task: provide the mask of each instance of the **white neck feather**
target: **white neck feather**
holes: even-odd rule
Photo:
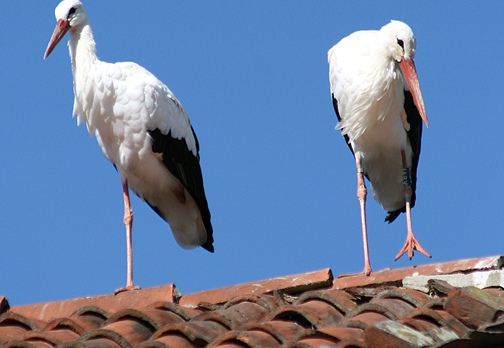
[[[74,95],[75,94],[73,115],[77,115],[77,123],[85,122],[90,133],[93,134],[95,129],[94,120],[97,115],[91,114],[92,106],[86,101],[94,99],[88,97],[94,94],[95,83],[88,83],[89,80],[94,80],[94,76],[97,71],[96,66],[100,62],[96,54],[96,47],[91,28],[88,21],[69,31],[70,37],[68,44],[72,67]]]
[[[74,80],[74,90],[77,95],[77,84],[86,79],[91,71],[91,66],[99,61],[99,60],[96,54],[96,46],[91,28],[88,22],[81,24],[78,28],[75,28],[68,33],[70,34],[69,45],[68,43],[72,67],[72,71]]]

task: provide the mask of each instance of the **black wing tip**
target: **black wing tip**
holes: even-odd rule
[[[210,212],[205,197],[204,202],[204,212],[203,210],[202,212],[200,208],[201,215],[205,229],[207,233],[207,238],[204,244],[201,245],[204,249],[212,253],[214,252],[214,248],[213,243],[214,242],[213,235],[213,228],[210,220],[211,218]]]
[[[396,220],[399,215],[403,212],[405,212],[405,210],[403,209],[390,212],[392,211],[388,211],[385,218],[385,222],[388,222],[389,224]]]
[[[207,209],[208,215],[208,217],[204,221],[205,228],[207,232],[207,240],[200,246],[204,249],[212,253],[214,253],[214,248],[213,244],[214,240],[213,235],[213,228],[210,222],[210,215],[208,210]]]
[[[210,240],[201,245],[202,248],[212,253],[214,253],[213,238],[210,238]]]

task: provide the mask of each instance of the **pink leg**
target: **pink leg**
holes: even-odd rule
[[[139,286],[134,286],[133,281],[133,263],[132,240],[132,231],[133,215],[130,203],[129,190],[128,185],[126,180],[123,184],[124,213],[124,222],[126,230],[126,237],[127,259],[127,278],[126,287],[118,289],[115,292],[116,294],[123,291],[134,290],[139,289]]]
[[[406,203],[406,212],[407,232],[407,236],[405,244],[396,256],[394,260],[398,260],[407,250],[409,259],[411,260],[413,256],[413,250],[417,250],[425,255],[430,258],[431,256],[419,243],[415,237],[412,230],[411,215],[411,203],[412,189],[410,185],[410,179],[406,178],[404,185],[404,192]],[[405,171],[408,171],[405,153],[404,151],[401,151],[402,157],[403,167]],[[407,173],[406,177],[409,175]]]
[[[372,271],[370,263],[369,255],[368,242],[367,230],[366,215],[366,203],[367,189],[365,185],[364,177],[363,172],[361,167],[358,167],[357,180],[357,197],[359,201],[360,205],[361,215],[361,224],[363,241],[364,257],[364,268],[362,273],[366,275],[370,275]]]
[[[359,274],[363,274],[368,276],[372,273],[372,269],[370,263],[368,244],[367,228],[366,217],[366,205],[367,189],[365,184],[363,170],[361,165],[360,160],[356,160],[357,170],[357,197],[359,201],[360,205],[361,217],[361,224],[363,241],[364,257],[364,267],[363,271]],[[358,275],[358,274],[345,274],[337,276],[339,278]]]

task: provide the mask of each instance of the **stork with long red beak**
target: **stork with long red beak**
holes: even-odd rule
[[[364,254],[364,274],[369,275],[372,271],[369,256],[366,217],[366,199],[367,191],[364,176],[370,181],[373,196],[387,212],[385,221],[392,223],[402,211],[406,213],[407,235],[405,244],[396,256],[396,260],[407,252],[411,260],[415,249],[429,257],[429,253],[421,247],[413,233],[411,221],[411,208],[415,205],[417,170],[421,147],[422,121],[428,126],[428,121],[413,58],[416,50],[416,40],[409,26],[399,21],[392,21],[377,31],[358,31],[344,38],[328,51],[330,85],[334,107],[338,120],[337,129],[341,130],[350,149],[354,155],[357,171],[357,196],[360,203]]]
[[[77,115],[78,123],[85,122],[90,135],[95,135],[104,154],[118,171],[123,187],[124,209],[124,223],[126,227],[127,263],[127,280],[125,290],[134,289],[132,251],[132,226],[133,216],[130,204],[129,189],[145,200],[160,217],[167,221],[179,245],[187,249],[200,246],[213,253],[213,232],[199,161],[199,144],[186,112],[168,87],[147,70],[135,63],[125,62],[112,64],[100,61],[97,56],[92,30],[82,3],[76,0],[64,0],[55,9],[57,24],[44,55],[45,60],[68,31],[69,35],[69,49],[72,66],[74,94],[74,115]]]

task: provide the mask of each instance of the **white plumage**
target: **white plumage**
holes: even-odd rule
[[[400,257],[406,250],[412,258],[414,248],[428,255],[415,239],[411,228],[410,209],[415,204],[416,174],[421,145],[422,119],[428,126],[428,122],[413,59],[416,51],[416,40],[409,26],[399,21],[393,21],[377,31],[358,31],[344,38],[328,51],[330,89],[335,110],[339,121],[336,128],[341,131],[355,156],[358,180],[357,194],[361,205],[361,218],[364,242],[365,262],[364,273],[369,274],[371,270],[368,253],[365,208],[366,190],[364,176],[370,180],[373,196],[387,212],[386,221],[391,222],[402,212],[406,212],[408,233],[406,244],[396,258]],[[406,181],[404,175],[410,176]]]
[[[64,0],[55,9],[57,24],[44,56],[46,58],[66,33],[69,32],[69,49],[72,66],[74,92],[75,96],[73,113],[77,116],[78,124],[85,123],[90,135],[95,135],[104,154],[117,170],[122,181],[125,201],[125,220],[127,237],[131,238],[132,213],[129,204],[129,194],[128,187],[144,200],[164,219],[168,222],[178,244],[187,249],[202,245],[206,249],[213,252],[212,228],[199,163],[199,144],[186,113],[169,88],[148,71],[136,63],[124,62],[112,64],[100,61],[97,57],[92,31],[82,3],[76,0]],[[131,239],[128,244],[128,275],[126,289],[133,289]]]

